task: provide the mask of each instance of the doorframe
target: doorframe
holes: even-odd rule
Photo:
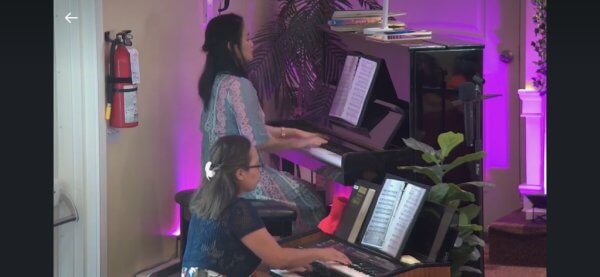
[[[55,177],[62,182],[64,191],[71,197],[79,213],[79,220],[53,229],[58,235],[54,242],[59,244],[54,246],[58,257],[55,266],[54,274],[60,276],[81,276],[102,277],[107,276],[106,182],[107,178],[106,161],[106,124],[104,118],[104,78],[102,0],[89,1],[79,0],[55,0],[54,9],[55,84],[54,89],[54,117],[55,121],[54,170]],[[69,24],[64,17],[70,12],[75,18]]]

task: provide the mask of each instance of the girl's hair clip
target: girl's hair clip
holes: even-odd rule
[[[212,165],[212,162],[210,161],[208,161],[204,167],[205,173],[207,180],[209,180],[213,177],[214,177],[216,173],[215,171],[216,167],[215,169],[211,169]]]

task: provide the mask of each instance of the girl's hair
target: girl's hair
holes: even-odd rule
[[[239,169],[248,169],[250,164],[250,157],[251,143],[247,138],[237,135],[228,135],[218,139],[211,148],[209,161],[212,163],[211,170],[215,171],[215,175],[209,180],[205,177],[206,173],[203,170],[203,183],[200,189],[197,190],[190,201],[190,208],[191,212],[202,218],[210,218],[217,219],[230,202],[237,196],[238,190],[235,173]]]
[[[238,49],[241,53],[241,40],[244,23],[242,17],[236,14],[231,13],[217,16],[210,20],[206,27],[205,40],[202,50],[207,53],[205,66],[199,81],[198,86],[199,94],[203,102],[205,110],[208,107],[212,92],[212,88],[216,76],[220,73],[226,73],[240,77],[246,77],[245,66],[243,59],[235,54],[234,49]]]

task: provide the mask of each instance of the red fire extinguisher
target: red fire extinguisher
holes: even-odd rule
[[[116,35],[116,39],[110,39],[110,32],[105,32],[105,40],[111,43],[110,47],[109,66],[109,74],[107,88],[107,92],[105,116],[106,120],[110,122],[110,126],[117,128],[126,128],[138,126],[137,92],[139,81],[139,59],[137,50],[132,46],[130,30],[124,30]]]

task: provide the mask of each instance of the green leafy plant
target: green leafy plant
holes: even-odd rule
[[[464,141],[464,137],[462,133],[447,132],[439,135],[437,141],[441,149],[435,149],[431,146],[411,138],[403,139],[405,144],[412,149],[422,152],[421,159],[432,166],[399,166],[398,169],[405,170],[411,170],[417,173],[424,174],[436,184],[432,186],[428,195],[428,200],[433,202],[452,207],[457,209],[459,217],[458,226],[458,237],[453,248],[450,252],[450,258],[453,277],[461,276],[463,271],[482,273],[479,269],[466,265],[469,261],[478,261],[482,256],[477,246],[484,247],[485,243],[478,235],[483,229],[481,225],[473,223],[474,219],[480,214],[481,207],[474,203],[476,200],[474,194],[463,189],[465,186],[472,185],[480,187],[489,187],[494,185],[484,182],[474,181],[457,184],[444,182],[444,174],[465,163],[480,160],[486,155],[483,151],[467,154],[456,158],[450,163],[443,163],[453,149]]]
[[[535,33],[538,38],[537,40],[531,42],[531,45],[535,50],[537,52],[540,59],[534,62],[538,67],[537,71],[536,69],[537,76],[532,78],[534,86],[538,91],[542,92],[546,92],[546,75],[547,71],[546,56],[546,36],[547,32],[546,17],[546,0],[531,0],[531,1],[535,7],[536,12],[532,19],[536,26],[534,30]]]

